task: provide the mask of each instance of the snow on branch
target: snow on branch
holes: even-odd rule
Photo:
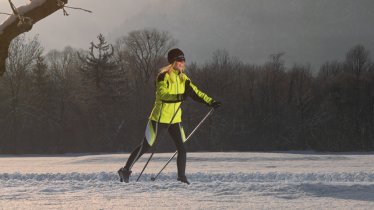
[[[5,61],[8,56],[8,49],[11,42],[14,38],[23,33],[31,30],[32,26],[40,20],[50,15],[56,11],[62,8],[67,4],[68,0],[30,0],[29,4],[16,8],[11,0],[9,0],[10,5],[13,11],[13,12],[0,26],[0,77],[5,71]]]
[[[6,15],[11,16],[12,14],[1,12],[0,13],[2,15]]]

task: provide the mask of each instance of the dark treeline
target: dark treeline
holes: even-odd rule
[[[167,64],[165,57],[168,50],[176,46],[176,41],[166,32],[161,32],[155,29],[146,29],[132,32],[120,38],[113,44],[109,44],[102,35],[92,42],[87,44],[88,51],[78,50],[68,47],[61,51],[53,50],[45,54],[37,38],[28,41],[22,36],[12,41],[6,74],[0,79],[0,154],[95,152],[128,152],[142,140],[146,123],[154,102],[155,80],[159,68]],[[291,68],[286,68],[282,52],[270,55],[268,61],[261,65],[250,65],[230,56],[226,51],[216,51],[210,60],[203,65],[191,63],[187,68],[186,73],[200,89],[223,104],[207,121],[188,144],[188,151],[246,151],[287,150],[344,151],[369,151],[374,149],[374,66],[371,62],[369,52],[360,44],[347,50],[346,57],[339,61],[327,62],[321,66],[318,72],[312,72],[309,65],[295,65]],[[183,105],[183,116],[186,133],[189,133],[210,108],[187,99]],[[173,142],[166,137],[160,138],[159,151],[174,151]]]

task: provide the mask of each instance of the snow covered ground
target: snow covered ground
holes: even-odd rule
[[[188,153],[187,176],[191,182],[189,186],[176,181],[176,165],[174,161],[168,166],[163,174],[154,182],[150,180],[171,155],[170,153],[156,154],[139,182],[134,182],[149,155],[143,156],[133,168],[133,175],[128,184],[119,183],[116,171],[122,166],[129,154],[45,156],[0,156],[0,209],[374,209],[374,153],[337,154],[305,153],[289,153]]]

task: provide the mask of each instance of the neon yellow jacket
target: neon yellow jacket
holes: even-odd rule
[[[191,91],[188,92],[188,96],[190,96],[193,100],[210,105],[214,100],[204,93],[197,88],[185,74],[183,74],[184,80],[181,80],[178,74],[179,72],[173,69],[171,74],[166,72],[158,75],[156,83],[156,98],[154,106],[149,118],[151,120],[162,123],[167,123],[169,124],[174,114],[178,109],[181,104],[181,101],[178,95],[185,93],[185,83],[188,79],[190,82],[189,86]],[[178,123],[182,121],[182,109],[180,109],[170,124]]]

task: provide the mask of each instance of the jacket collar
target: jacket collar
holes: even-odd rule
[[[180,73],[180,71],[176,70],[173,68],[171,68],[171,69],[174,74],[179,75]]]

